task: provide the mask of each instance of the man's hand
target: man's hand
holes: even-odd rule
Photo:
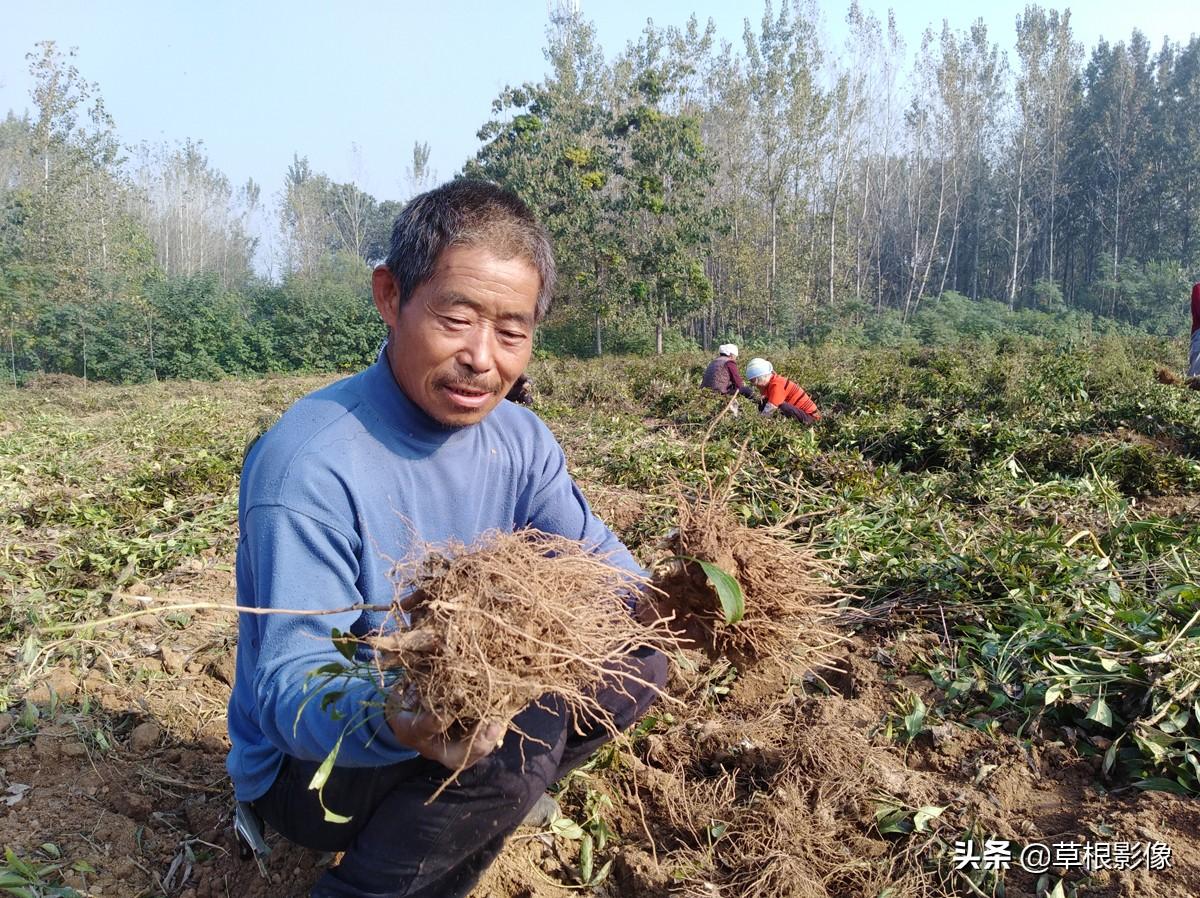
[[[405,710],[403,696],[394,688],[388,695],[385,707],[386,719],[396,739],[403,745],[452,770],[467,769],[497,748],[502,742],[507,728],[506,724],[493,721],[480,723],[469,733],[462,737],[452,738],[447,731],[453,722],[426,711]]]

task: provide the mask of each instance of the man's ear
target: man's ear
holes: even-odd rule
[[[395,278],[386,265],[381,264],[375,267],[372,274],[372,290],[373,298],[377,311],[387,327],[390,333],[396,330],[399,311],[399,289]]]

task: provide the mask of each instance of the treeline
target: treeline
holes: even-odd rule
[[[1182,329],[1188,275],[1200,277],[1200,38],[1183,46],[1166,41],[1155,51],[1139,31],[1116,45],[1101,41],[1088,56],[1073,35],[1070,14],[1030,5],[1016,21],[1016,59],[1009,61],[981,20],[965,31],[927,31],[910,64],[893,20],[883,22],[851,5],[845,46],[822,46],[813,5],[794,1],[775,11],[769,1],[757,28],[747,20],[740,45],[717,44],[713,26],[652,27],[609,62],[596,45],[593,28],[572,4],[552,13],[548,56],[553,72],[541,83],[508,90],[495,103],[496,118],[479,132],[485,146],[466,169],[514,185],[543,212],[555,235],[564,276],[560,324],[579,351],[583,319],[592,323],[593,351],[631,319],[709,345],[723,337],[794,342],[855,307],[898,312],[902,322],[946,291],[1004,302],[1007,308],[1084,311],[1166,334]]]
[[[945,339],[948,333],[1002,327],[1091,328],[1096,317],[1163,334],[1182,330],[1187,281],[1200,275],[1200,39],[1153,48],[1142,34],[1086,51],[1073,36],[1069,14],[1030,5],[1016,22],[1017,55],[1010,61],[984,25],[927,32],[919,48],[905,49],[895,26],[850,6],[845,46],[822,45],[814,5],[794,1],[777,10],[769,3],[736,44],[718,43],[712,26],[648,27],[637,40],[609,58],[576,5],[559,5],[549,17],[546,79],[504,90],[479,133],[481,148],[462,171],[508,184],[534,205],[553,234],[562,277],[554,311],[538,337],[543,351],[592,354],[706,346],[728,339],[773,346],[812,340]],[[96,86],[51,42],[30,52],[33,111],[0,121],[0,313],[11,380],[48,370],[118,380],[356,367],[372,357],[382,332],[370,304],[368,267],[384,257],[392,219],[403,205],[329,178],[296,155],[278,197],[265,204],[255,181],[237,186],[208,162],[201,142],[123,148]],[[409,195],[432,184],[428,145],[417,143],[407,175]],[[277,232],[275,255],[265,260],[256,234]]]
[[[96,85],[84,79],[67,54],[48,41],[28,55],[34,80],[32,117],[9,114],[0,125],[0,307],[8,378],[17,383],[44,371],[122,382],[164,378],[205,378],[276,371],[354,369],[373,359],[383,333],[369,295],[369,263],[385,255],[391,224],[402,203],[378,202],[354,185],[336,183],[297,156],[286,174],[283,194],[273,210],[281,238],[276,277],[262,277],[254,271],[256,217],[263,215],[259,187],[253,180],[237,188],[207,160],[201,143],[122,148]],[[421,186],[428,147],[417,147],[415,185]]]
[[[353,370],[372,362],[384,332],[368,295],[349,287],[347,273],[331,271],[327,276],[279,285],[254,280],[237,289],[223,288],[216,273],[153,280],[136,305],[121,299],[102,297],[86,304],[78,302],[42,306],[17,347],[12,376],[18,383],[42,372],[56,372],[119,383],[129,383],[160,379],[206,379],[277,372]]]

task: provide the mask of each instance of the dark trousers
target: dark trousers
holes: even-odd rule
[[[311,898],[453,898],[467,895],[538,798],[551,785],[579,765],[611,737],[599,724],[580,732],[557,698],[546,697],[517,714],[502,746],[465,771],[432,804],[425,803],[451,773],[444,767],[423,757],[380,768],[334,768],[323,791],[328,809],[352,819],[344,824],[325,822],[316,791],[307,787],[319,764],[288,757],[269,792],[252,804],[265,821],[292,842],[318,850],[345,852],[340,864],[326,873],[313,888]],[[629,728],[644,714],[656,696],[654,690],[616,674],[597,691],[597,699],[620,731]],[[661,688],[666,682],[667,666],[664,655],[646,650],[629,656],[628,674]]]
[[[807,413],[795,406],[789,403],[784,403],[779,406],[779,413],[785,417],[791,418],[805,424],[815,424],[816,420],[813,416]]]

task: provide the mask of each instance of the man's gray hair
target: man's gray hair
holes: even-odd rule
[[[394,222],[386,265],[397,282],[400,304],[405,303],[415,290],[433,276],[440,255],[453,245],[484,248],[504,260],[520,257],[528,262],[537,270],[541,282],[535,310],[535,320],[540,321],[548,311],[556,280],[556,267],[547,233],[528,206],[513,192],[488,181],[459,178],[411,199]]]

